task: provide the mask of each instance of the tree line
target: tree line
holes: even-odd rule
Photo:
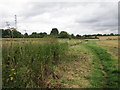
[[[98,36],[117,36],[120,34],[109,33],[111,34],[100,34],[86,35],[82,35],[76,34],[78,35],[71,34],[71,36],[68,32],[64,31],[59,32],[57,28],[52,28],[51,32],[49,33],[51,34],[48,34],[45,32],[36,33],[38,32],[32,32],[32,34],[28,35],[28,33],[23,34],[15,29],[0,29],[2,32],[2,38],[39,38],[50,37],[63,38],[67,38],[72,39],[70,38],[83,39],[98,39]]]

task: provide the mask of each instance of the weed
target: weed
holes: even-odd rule
[[[7,48],[3,46],[3,87],[6,88],[10,87],[11,88],[16,87],[20,88],[21,87],[44,87],[45,83],[45,79],[49,77],[49,75],[51,75],[54,71],[54,67],[62,60],[64,56],[65,58],[65,53],[67,52],[68,48],[68,44],[66,43],[61,43],[56,40],[50,39],[49,41],[45,41],[47,42],[42,44],[36,43],[32,43],[32,41],[22,44],[18,43],[14,43],[10,48]]]

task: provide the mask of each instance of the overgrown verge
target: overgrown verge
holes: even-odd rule
[[[50,43],[40,44],[35,44],[31,42],[22,44],[10,44],[13,46],[7,47],[2,46],[3,59],[2,57],[3,74],[2,72],[3,80],[3,88],[33,88],[42,87],[46,87],[47,79],[49,79],[54,73],[54,67],[64,58],[66,53],[68,49],[68,44],[66,43],[61,43],[56,40],[52,40],[48,42]]]
[[[94,60],[92,64],[94,65],[93,70],[93,71],[90,76],[89,79],[92,85],[92,87],[103,88],[118,88],[118,85],[119,81],[118,76],[120,72],[119,73],[118,68],[115,63],[115,59],[111,58],[111,55],[108,53],[94,42],[88,42],[85,44],[83,44],[84,46],[92,51],[92,53],[94,56],[93,58]]]

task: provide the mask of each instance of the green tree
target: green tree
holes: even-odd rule
[[[107,34],[103,34],[103,36],[107,36]]]
[[[75,38],[74,34],[71,34],[71,38]]]
[[[29,37],[28,33],[25,33],[24,36],[24,38],[28,38]]]
[[[97,36],[102,36],[102,34],[97,34]]]
[[[5,38],[11,38],[12,37],[12,33],[10,29],[4,29],[6,30],[2,29],[2,37]]]
[[[40,38],[42,38],[46,36],[48,34],[45,32],[42,33],[42,32],[38,34]]]
[[[114,36],[114,34],[112,33],[110,33],[110,36]]]
[[[22,36],[22,34],[18,31],[15,29],[13,29],[12,32],[12,37],[15,38],[21,38]]]
[[[77,33],[76,38],[80,39],[81,37],[82,36],[78,34]]]
[[[37,32],[33,32],[30,36],[32,38],[37,38],[38,36]]]
[[[64,31],[61,31],[59,37],[60,38],[69,38],[70,37],[68,33]]]
[[[50,34],[51,35],[58,35],[59,33],[58,29],[56,28],[52,28],[52,30]]]

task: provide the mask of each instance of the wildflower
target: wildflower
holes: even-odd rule
[[[15,71],[13,74],[16,75]]]
[[[16,69],[11,69],[13,71]]]
[[[13,77],[10,77],[10,80],[13,80]]]

